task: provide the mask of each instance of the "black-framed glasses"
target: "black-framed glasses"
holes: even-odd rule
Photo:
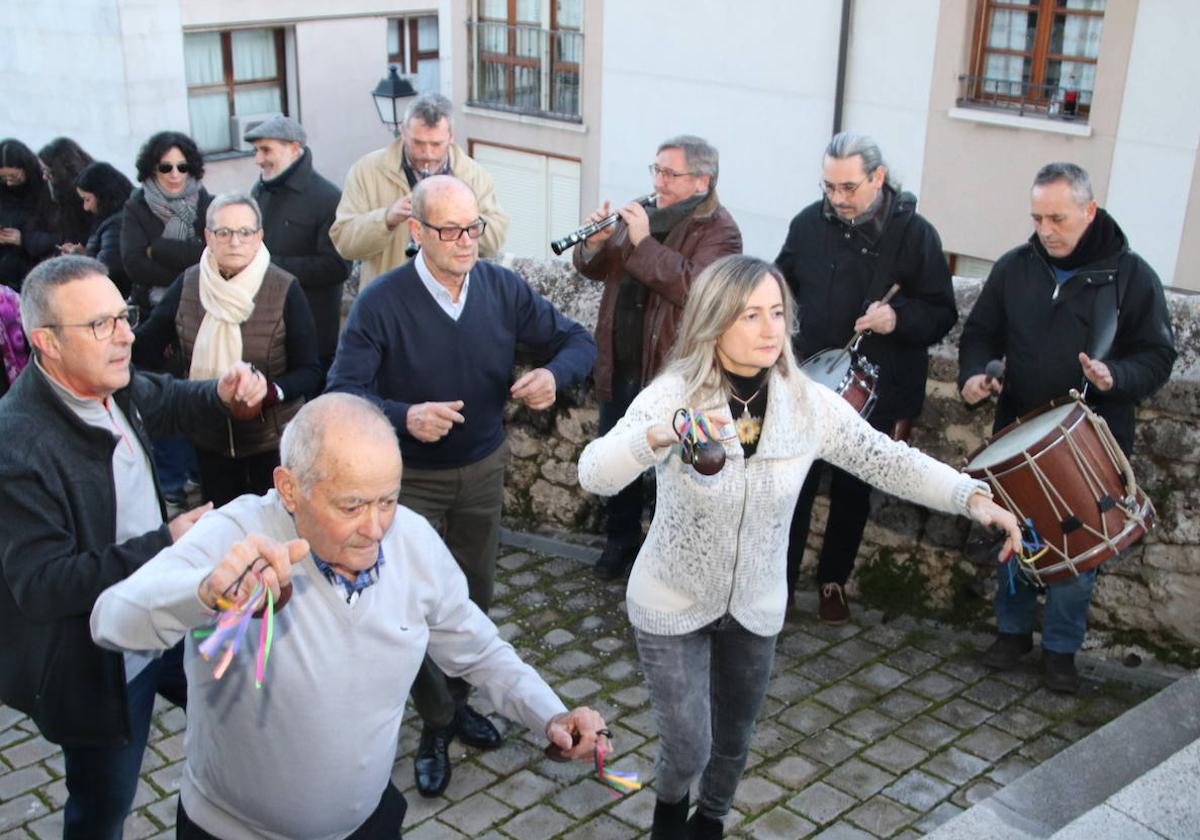
[[[52,328],[90,328],[95,338],[101,341],[107,340],[114,334],[117,322],[123,322],[131,329],[138,325],[140,311],[138,306],[129,306],[122,312],[116,315],[100,317],[86,323],[70,324],[46,324],[45,327]]]
[[[868,180],[872,177],[869,174],[858,182],[853,184],[849,183],[835,184],[822,179],[817,183],[825,195],[832,197],[840,193],[849,198]]]
[[[217,229],[208,228],[215,238],[222,243],[228,242],[236,235],[240,240],[245,241],[255,236],[262,228],[248,228],[250,227],[235,228],[222,227]]]
[[[479,239],[486,229],[487,221],[481,217],[466,227],[456,226],[435,226],[422,219],[417,218],[418,222],[428,228],[437,231],[439,239],[444,242],[451,242],[458,241],[464,232],[472,239]]]
[[[174,164],[167,162],[160,162],[156,168],[158,172],[165,175],[171,173],[173,169],[177,171],[181,174],[189,174],[192,169],[191,164],[184,162]]]
[[[660,175],[667,181],[671,182],[679,178],[687,176],[693,176],[698,173],[692,172],[676,172],[672,170],[658,166],[657,164],[650,164],[648,170],[652,176],[656,177]]]

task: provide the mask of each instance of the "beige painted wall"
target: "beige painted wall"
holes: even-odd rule
[[[456,133],[458,142],[466,149],[472,141],[496,144],[539,153],[576,159],[581,162],[580,215],[586,215],[597,205],[600,141],[602,34],[603,14],[601,2],[584,2],[584,63],[581,80],[582,124],[555,125],[553,120],[536,120],[481,108],[472,108],[469,113],[463,111],[469,92],[469,63],[470,49],[467,26],[470,2],[463,0],[452,4],[450,30],[451,50],[455,58],[452,98],[456,105]]]
[[[1177,288],[1200,292],[1200,148],[1198,148],[1193,169],[1188,203],[1174,278],[1163,278],[1166,283],[1172,284]]]
[[[1098,200],[1103,204],[1107,190],[1138,1],[1110,3],[1105,19],[1090,125],[1093,135],[1084,137],[973,122],[949,117],[959,91],[958,75],[969,71],[976,2],[942,0],[936,47],[925,160],[921,188],[922,210],[939,230],[946,250],[992,260],[1030,236],[1028,186],[1040,165],[1055,160],[1070,160],[1083,166],[1091,173]]]

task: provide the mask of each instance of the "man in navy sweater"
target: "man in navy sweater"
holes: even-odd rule
[[[561,314],[515,273],[487,262],[478,262],[478,241],[487,226],[471,188],[451,175],[423,179],[413,192],[409,234],[421,248],[414,260],[381,276],[360,294],[349,316],[329,376],[327,390],[354,393],[377,402],[399,433],[405,469],[400,502],[433,521],[467,578],[470,597],[486,613],[492,597],[505,468],[508,455],[502,414],[510,398],[537,410],[552,406],[557,389],[579,383],[590,373],[597,347],[586,329]],[[503,741],[490,721],[467,705],[468,684],[446,677],[427,657],[411,692],[424,726],[415,764],[416,785],[423,796],[440,796],[450,781],[449,743],[455,736],[468,745],[490,750]],[[551,361],[511,382],[518,342],[546,352]]]

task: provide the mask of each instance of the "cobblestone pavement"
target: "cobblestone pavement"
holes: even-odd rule
[[[903,618],[884,624],[878,614],[856,612],[854,623],[831,629],[804,615],[790,618],[779,640],[774,674],[727,835],[757,838],[916,838],[1145,698],[1151,692],[1122,685],[1087,683],[1077,699],[1053,695],[1040,688],[1033,662],[1026,671],[992,676],[973,661],[988,639]],[[507,549],[502,553],[493,618],[524,657],[541,671],[569,705],[588,704],[604,713],[615,735],[615,768],[636,771],[652,783],[656,745],[655,729],[624,610],[622,584],[597,584],[581,562]],[[412,755],[419,733],[410,719],[403,732],[393,777],[409,800],[405,840],[444,838],[628,838],[645,835],[653,807],[653,789],[619,799],[590,776],[587,764],[556,765],[541,757],[542,738],[509,724],[504,747],[485,753],[453,745],[453,779],[443,798],[423,800],[412,787]],[[0,840],[59,837],[65,792],[62,756],[21,714],[0,706]],[[185,718],[182,710],[164,705],[157,713],[126,838],[171,837],[182,764]]]

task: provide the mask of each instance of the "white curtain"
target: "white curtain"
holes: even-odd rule
[[[559,28],[582,29],[582,0],[556,0],[556,21]]]
[[[185,77],[188,86],[219,84],[223,82],[223,72],[220,33],[215,32],[185,34],[184,39],[185,61]]]
[[[1033,47],[1029,42],[1032,34],[1029,28],[1029,12],[997,9],[992,11],[992,17],[989,32],[988,46],[993,48],[1025,51]]]
[[[279,87],[248,88],[236,88],[234,96],[234,112],[241,116],[278,113],[282,111],[282,103]]]
[[[1025,73],[1026,58],[1022,56],[988,54],[984,69],[984,75],[987,80],[983,89],[989,93],[997,93],[1003,96],[1023,96],[1023,80]]]
[[[435,93],[440,92],[440,63],[438,58],[420,59],[417,64],[417,70],[415,85],[419,93]]]
[[[227,95],[222,93],[189,95],[188,104],[192,137],[202,152],[224,151],[230,148],[230,125]]]
[[[1094,58],[1098,57],[1103,25],[1103,19],[1098,17],[1075,15],[1067,15],[1064,21],[1061,54],[1066,55]]]
[[[422,16],[417,19],[417,41],[416,50],[421,53],[439,49],[439,39],[438,20],[437,16]]]
[[[507,20],[507,0],[480,0],[480,17],[493,20]]]
[[[273,78],[278,75],[275,47],[275,38],[273,30],[260,29],[256,30],[236,30],[231,34],[234,82]]]
[[[389,56],[403,54],[401,36],[401,29],[403,21],[395,19],[389,19],[387,30],[387,51]]]

